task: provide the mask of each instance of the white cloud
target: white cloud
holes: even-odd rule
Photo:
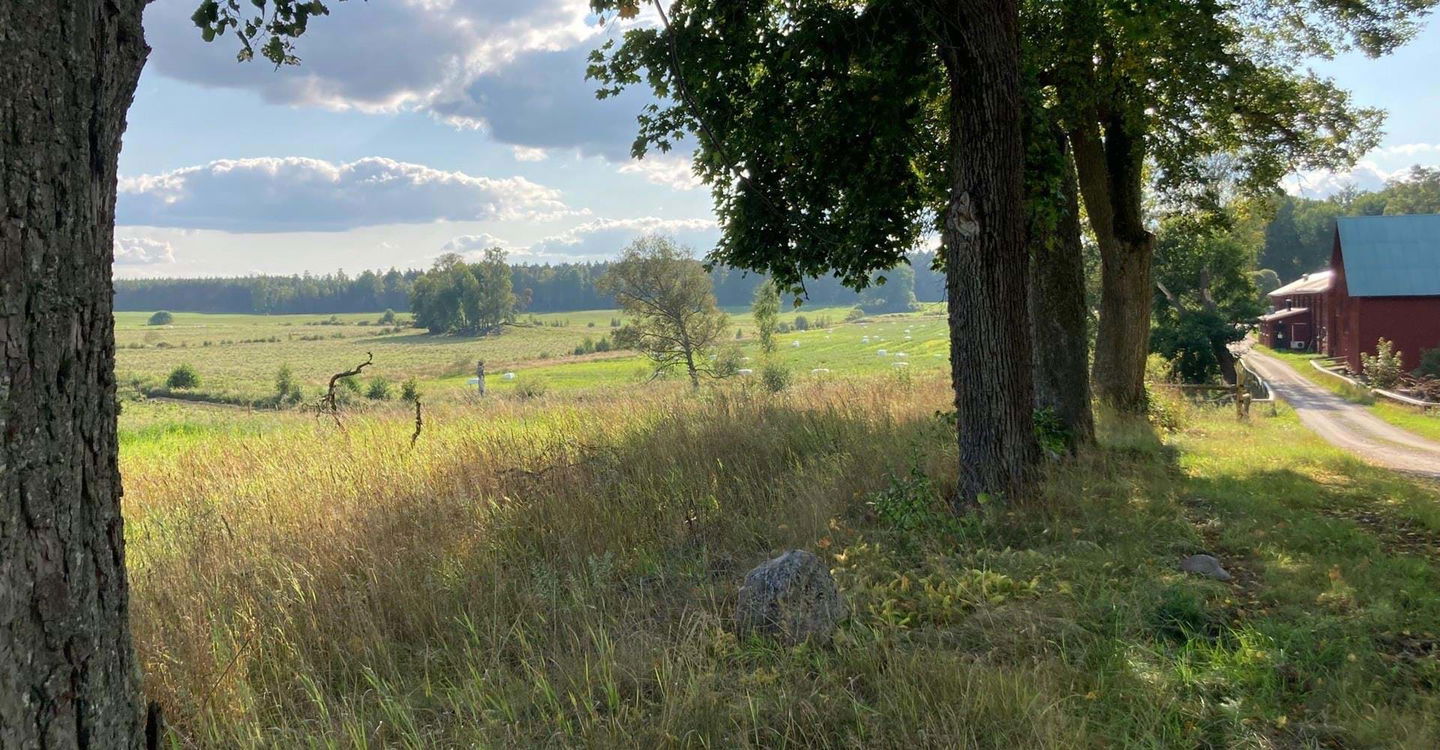
[[[380,224],[523,219],[548,219],[577,213],[566,208],[558,191],[518,177],[496,179],[373,157],[340,164],[300,157],[270,157],[218,161],[159,174],[120,179],[116,221],[121,224],[210,229],[238,232],[335,231]]]
[[[643,159],[634,160],[620,167],[618,171],[622,174],[639,174],[652,183],[669,187],[678,190],[691,190],[701,188],[704,184],[693,172],[691,158],[687,156],[663,156],[652,154]]]
[[[644,19],[602,26],[590,11],[588,0],[389,0],[333,6],[330,16],[314,19],[296,45],[302,64],[277,69],[263,61],[236,63],[237,40],[230,34],[206,44],[191,21],[195,0],[157,0],[145,13],[146,36],[153,49],[148,70],[203,86],[255,90],[266,102],[375,113],[426,111],[458,126],[483,128],[501,143],[532,148],[573,148],[619,161],[626,158],[637,129],[635,117],[650,97],[640,89],[603,101],[595,99],[596,83],[585,80],[588,51],[628,27],[649,22]]]
[[[146,238],[126,237],[115,237],[113,243],[115,265],[149,265],[171,263],[175,261],[172,245],[166,241]]]
[[[1352,185],[1361,190],[1368,191],[1382,189],[1389,180],[1404,176],[1415,164],[1440,165],[1440,143],[1412,143],[1392,145],[1374,149],[1352,168],[1342,172],[1323,170],[1304,171],[1290,175],[1282,183],[1283,190],[1293,195],[1311,198],[1323,198],[1333,195],[1345,187]]]
[[[518,161],[525,162],[534,162],[545,161],[549,155],[545,149],[522,146],[513,146],[512,150],[514,158]]]
[[[664,219],[656,217],[638,217],[625,219],[599,219],[581,224],[564,232],[544,238],[528,247],[529,254],[542,257],[581,259],[615,258],[629,241],[646,234],[665,234],[695,250],[698,255],[704,255],[714,248],[720,231],[712,219]]]
[[[637,217],[624,219],[598,219],[583,223],[559,233],[547,236],[527,246],[516,244],[490,233],[468,234],[453,237],[441,247],[441,252],[456,252],[475,258],[487,248],[499,247],[510,255],[528,262],[552,262],[601,260],[615,258],[632,239],[647,234],[662,234],[672,237],[703,255],[713,248],[720,234],[716,223],[710,219],[664,219],[656,217]]]
[[[528,250],[524,248],[516,248],[507,241],[494,235],[482,232],[478,234],[460,235],[453,238],[442,246],[442,252],[454,252],[469,256],[477,256],[487,249],[498,247],[513,255],[528,255]]]

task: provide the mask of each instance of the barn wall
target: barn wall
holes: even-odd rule
[[[1422,350],[1440,348],[1440,297],[1368,297],[1364,298],[1351,298],[1350,302],[1358,309],[1356,331],[1357,337],[1347,355],[1352,368],[1359,369],[1359,352],[1374,354],[1377,340],[1382,337],[1395,342],[1395,348],[1402,352],[1405,370],[1412,370],[1418,367]]]

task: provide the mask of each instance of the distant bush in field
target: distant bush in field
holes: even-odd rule
[[[384,377],[378,376],[371,379],[365,393],[366,397],[372,400],[390,400],[392,397],[390,381]]]
[[[606,352],[611,350],[613,346],[609,337],[607,336],[603,336],[595,342],[594,351],[597,352]]]
[[[277,405],[297,404],[303,400],[303,391],[288,365],[282,365],[276,373],[275,386],[275,398]]]
[[[722,349],[717,356],[714,367],[716,377],[727,378],[737,375],[742,366],[743,360],[743,353],[738,345],[730,344]]]
[[[419,401],[421,396],[416,378],[412,377],[407,379],[402,383],[400,400],[410,403],[415,403]]]
[[[793,326],[796,331],[809,331],[811,326],[809,319],[803,315],[797,315],[794,321]]]
[[[542,397],[549,392],[549,384],[547,379],[539,375],[523,374],[515,382],[515,394],[522,399],[530,399]]]
[[[161,310],[154,313],[148,319],[147,324],[152,326],[169,325],[173,323],[174,318],[172,314],[168,311]]]
[[[616,317],[611,317],[609,324],[611,328],[620,328],[622,324],[621,318]]]
[[[387,308],[379,318],[378,323],[386,326],[395,325],[396,321],[396,315],[393,309]]]
[[[769,362],[762,369],[761,378],[763,386],[771,392],[779,392],[785,390],[791,384],[792,374],[789,368],[776,362]]]
[[[198,387],[201,381],[199,374],[192,365],[187,363],[180,365],[173,369],[167,378],[166,385],[168,389],[186,389]]]

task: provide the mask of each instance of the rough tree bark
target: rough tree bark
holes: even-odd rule
[[[1064,132],[1054,128],[1038,127],[1030,129],[1031,137],[1044,140],[1027,147],[1027,234],[1031,253],[1030,288],[1030,318],[1033,337],[1033,363],[1037,408],[1052,410],[1067,430],[1071,450],[1096,439],[1091,399],[1083,250],[1079,217],[1079,202],[1073,164]]]
[[[1018,9],[1015,0],[952,0],[944,4],[939,53],[945,64],[949,89],[950,189],[942,234],[947,276],[952,375],[957,409],[960,468],[959,502],[970,503],[983,493],[1006,494],[1023,490],[1039,457],[1033,422],[1034,395],[1028,310],[1027,275],[1029,260],[1024,228],[1022,107],[1019,70]]]
[[[1102,288],[1094,367],[1095,384],[1102,402],[1122,412],[1135,413],[1145,410],[1144,372],[1150,332],[1154,238],[1144,225],[1142,204],[1145,149],[1142,140],[1129,134],[1120,115],[1107,117],[1102,140],[1097,122],[1092,117],[1072,128],[1070,134],[1081,193],[1101,255]]]
[[[117,457],[111,271],[117,161],[125,119],[148,50],[140,27],[144,0],[5,0],[0,3],[0,748],[130,748],[145,741],[138,668],[130,641]]]

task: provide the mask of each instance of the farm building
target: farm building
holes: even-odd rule
[[[1326,295],[1330,292],[1334,274],[1329,269],[1305,275],[1297,280],[1279,287],[1268,295],[1274,312],[1260,317],[1261,342],[1269,347],[1313,352],[1320,349],[1324,327],[1321,313],[1324,308]]]
[[[1338,219],[1329,269],[1308,274],[1268,294],[1274,311],[1260,318],[1261,342],[1273,348],[1318,352],[1344,359],[1353,372],[1361,370],[1361,353],[1374,353],[1379,338],[1389,339],[1403,355],[1405,369],[1417,368],[1422,351],[1440,347],[1440,214],[1346,217]]]
[[[1335,278],[1324,300],[1322,324],[1326,330],[1324,352],[1345,359],[1353,372],[1361,369],[1360,353],[1374,353],[1377,341],[1382,337],[1394,342],[1407,370],[1418,367],[1422,351],[1440,347],[1440,214],[1349,217],[1338,219],[1331,263]]]

